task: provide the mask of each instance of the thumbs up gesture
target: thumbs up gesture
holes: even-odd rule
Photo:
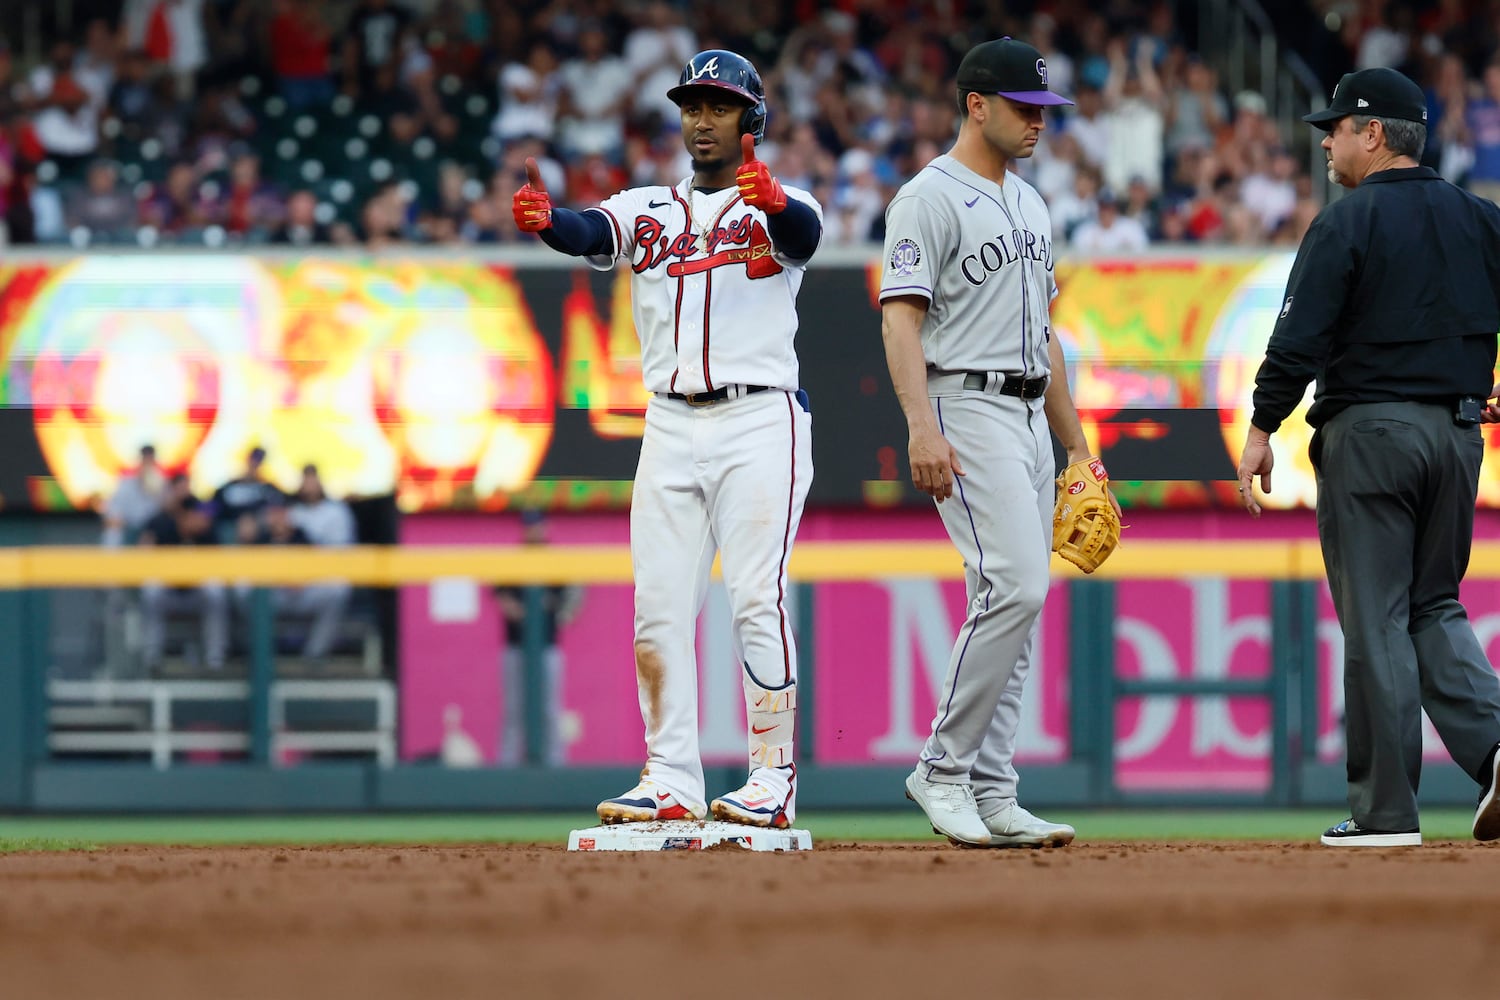
[[[551,202],[534,158],[528,157],[525,161],[528,182],[517,191],[513,198],[513,216],[518,229],[527,232],[539,232],[551,227]]]
[[[787,198],[779,182],[773,177],[765,163],[756,159],[753,136],[747,133],[742,135],[742,151],[745,161],[738,171],[736,177],[738,188],[745,203],[760,209],[769,215],[778,214],[786,208]]]

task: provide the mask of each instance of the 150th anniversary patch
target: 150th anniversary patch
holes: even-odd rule
[[[896,242],[892,249],[889,261],[889,267],[892,274],[900,276],[910,275],[920,269],[922,258],[920,247],[911,239],[903,238]]]

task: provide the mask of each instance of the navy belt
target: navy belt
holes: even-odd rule
[[[1034,399],[1043,396],[1049,384],[1049,377],[1040,377],[1029,379],[1019,375],[1006,373],[998,389],[1001,394],[1027,399]],[[965,390],[985,391],[989,383],[989,374],[984,372],[967,372],[964,378],[963,386]]]
[[[727,385],[712,391],[697,393],[685,393],[670,392],[665,394],[668,398],[682,401],[694,406],[704,406],[727,399],[730,395],[732,387]],[[745,385],[743,394],[747,395],[764,391],[772,387],[761,385]]]

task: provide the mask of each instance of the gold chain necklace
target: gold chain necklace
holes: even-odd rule
[[[686,203],[690,224],[698,233],[697,245],[705,255],[710,253],[711,233],[717,230],[716,224],[711,229],[701,224],[692,209],[698,193],[689,180],[688,185],[689,196]],[[712,221],[717,222],[717,217]]]

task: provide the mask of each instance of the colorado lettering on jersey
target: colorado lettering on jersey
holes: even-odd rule
[[[639,258],[631,265],[635,274],[651,270],[674,258],[667,271],[674,277],[730,264],[745,263],[750,278],[764,277],[783,270],[771,256],[771,242],[763,227],[747,213],[738,219],[716,227],[708,235],[707,257],[689,262],[698,250],[696,237],[690,232],[668,234],[662,222],[654,217],[643,215],[636,217],[634,232]]]
[[[963,257],[960,264],[961,272],[970,285],[981,286],[989,275],[1023,258],[1043,263],[1047,271],[1053,271],[1053,261],[1050,240],[1029,230],[1014,229],[1008,234],[1001,234],[982,244],[978,252]]]

